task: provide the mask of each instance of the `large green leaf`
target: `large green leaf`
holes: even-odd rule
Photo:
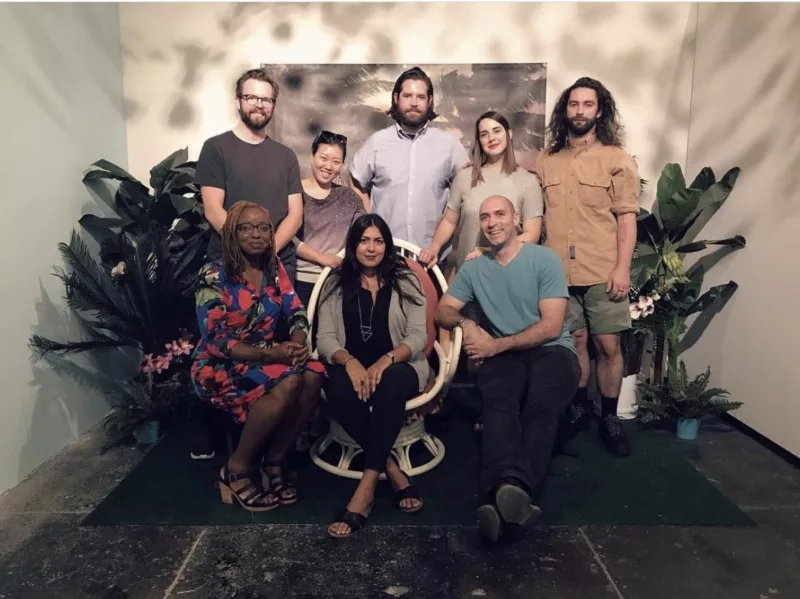
[[[659,214],[664,229],[671,234],[675,230],[683,226],[691,216],[697,206],[702,193],[701,191],[688,188],[678,191],[670,197],[659,203]]]
[[[676,308],[682,312],[688,310],[698,300],[704,279],[705,273],[702,267],[693,272],[693,276],[687,276],[690,280],[676,289],[675,296],[675,300]]]
[[[149,191],[145,186],[138,182],[123,181],[118,188],[115,198],[119,212],[141,225],[146,225],[148,221],[146,211],[150,205],[151,199]]]
[[[130,173],[107,160],[101,159],[90,165],[97,170],[91,170],[86,173],[83,178],[83,182],[100,179],[111,179],[123,181],[138,182]]]
[[[699,312],[697,316],[679,342],[677,349],[679,355],[694,345],[706,330],[712,320],[724,307],[738,287],[737,283],[731,281],[726,284],[714,286],[699,298],[693,305],[688,313]]]
[[[710,186],[716,182],[716,178],[713,170],[709,167],[704,167],[698,174],[690,185],[689,187],[703,191],[707,190]]]
[[[685,179],[679,164],[675,163],[669,163],[663,168],[657,184],[656,196],[656,200],[653,207],[653,211],[658,214],[659,217],[663,217],[662,210],[664,202],[668,200],[676,193],[685,189],[686,187]]]
[[[649,243],[654,246],[658,245],[663,240],[664,234],[662,225],[657,214],[649,212],[641,208],[640,213],[637,217],[637,242],[645,244]]]
[[[687,316],[699,312],[705,311],[718,302],[726,302],[738,288],[738,284],[733,281],[729,281],[728,283],[714,286],[709,289],[692,304],[685,314]]]
[[[109,229],[120,229],[130,222],[128,219],[116,218],[112,217],[108,218],[104,217],[99,217],[92,214],[88,214],[81,217],[78,221],[84,228],[97,230],[103,232],[108,232]]]
[[[736,249],[741,249],[745,247],[746,241],[744,237],[740,235],[733,236],[735,237],[725,239],[708,241],[708,240],[692,242],[678,247],[676,251],[679,253],[689,253],[701,251],[712,245],[721,246],[727,246]]]
[[[170,194],[170,199],[173,207],[178,215],[182,215],[187,212],[194,210],[197,207],[198,203],[197,199],[193,197],[188,197],[175,194]]]
[[[170,172],[173,168],[184,163],[188,160],[188,149],[184,148],[175,151],[150,170],[150,186],[155,192],[160,192],[162,187]]]
[[[739,167],[733,167],[720,180],[709,187],[701,194],[697,205],[684,225],[674,231],[670,237],[674,242],[686,241],[691,242],[703,227],[713,216],[726,200],[734,187],[740,171]]]
[[[659,263],[661,258],[659,254],[653,253],[649,253],[651,254],[638,256],[632,260],[631,273],[631,282],[634,287],[640,288],[650,279]]]

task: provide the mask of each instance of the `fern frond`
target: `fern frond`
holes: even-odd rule
[[[104,270],[95,262],[86,245],[74,229],[69,244],[59,243],[59,249],[68,267],[70,274],[63,276],[56,273],[66,284],[68,299],[72,290],[79,292],[84,304],[91,305],[93,309],[114,315],[124,320],[133,321],[137,316],[130,305],[114,284],[112,280]]]
[[[32,335],[29,341],[29,347],[37,353],[40,357],[49,352],[59,353],[63,355],[74,354],[100,349],[116,348],[129,345],[123,341],[111,339],[96,339],[87,341],[69,342],[58,342],[39,335]]]

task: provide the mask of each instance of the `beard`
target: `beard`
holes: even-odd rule
[[[400,113],[399,118],[399,122],[401,126],[405,126],[411,128],[421,128],[427,120],[427,111],[422,113],[412,114],[408,111]]]
[[[245,112],[241,109],[239,109],[239,114],[242,121],[250,130],[255,131],[263,129],[269,124],[272,115],[267,116],[264,112],[260,112],[256,109],[249,112]]]
[[[576,124],[572,119],[567,119],[567,126],[569,133],[575,136],[583,136],[594,128],[596,124],[596,118],[584,120],[585,122]]]

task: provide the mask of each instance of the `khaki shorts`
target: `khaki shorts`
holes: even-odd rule
[[[589,286],[569,286],[569,297],[566,319],[570,333],[586,327],[592,335],[615,334],[625,330],[631,327],[631,321],[628,301],[612,302],[605,290],[606,283]]]

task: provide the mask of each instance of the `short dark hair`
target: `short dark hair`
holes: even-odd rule
[[[347,149],[347,137],[343,135],[326,130],[322,130],[315,138],[312,143],[311,149],[312,151],[312,156],[316,154],[320,145],[328,145],[337,146],[342,149],[343,159],[346,157]]]
[[[237,98],[241,96],[244,83],[250,79],[268,83],[272,86],[274,95],[273,100],[277,100],[279,92],[279,86],[275,78],[264,68],[258,68],[254,69],[251,69],[245,72],[237,79],[235,91]]]
[[[434,110],[434,90],[432,80],[420,67],[416,66],[402,73],[395,82],[391,98],[391,108],[386,112],[390,117],[396,121],[400,121],[400,114],[397,108],[397,104],[394,97],[399,94],[405,81],[410,80],[415,80],[422,81],[426,83],[428,95],[430,102],[426,116],[426,120],[431,121],[439,116]]]

